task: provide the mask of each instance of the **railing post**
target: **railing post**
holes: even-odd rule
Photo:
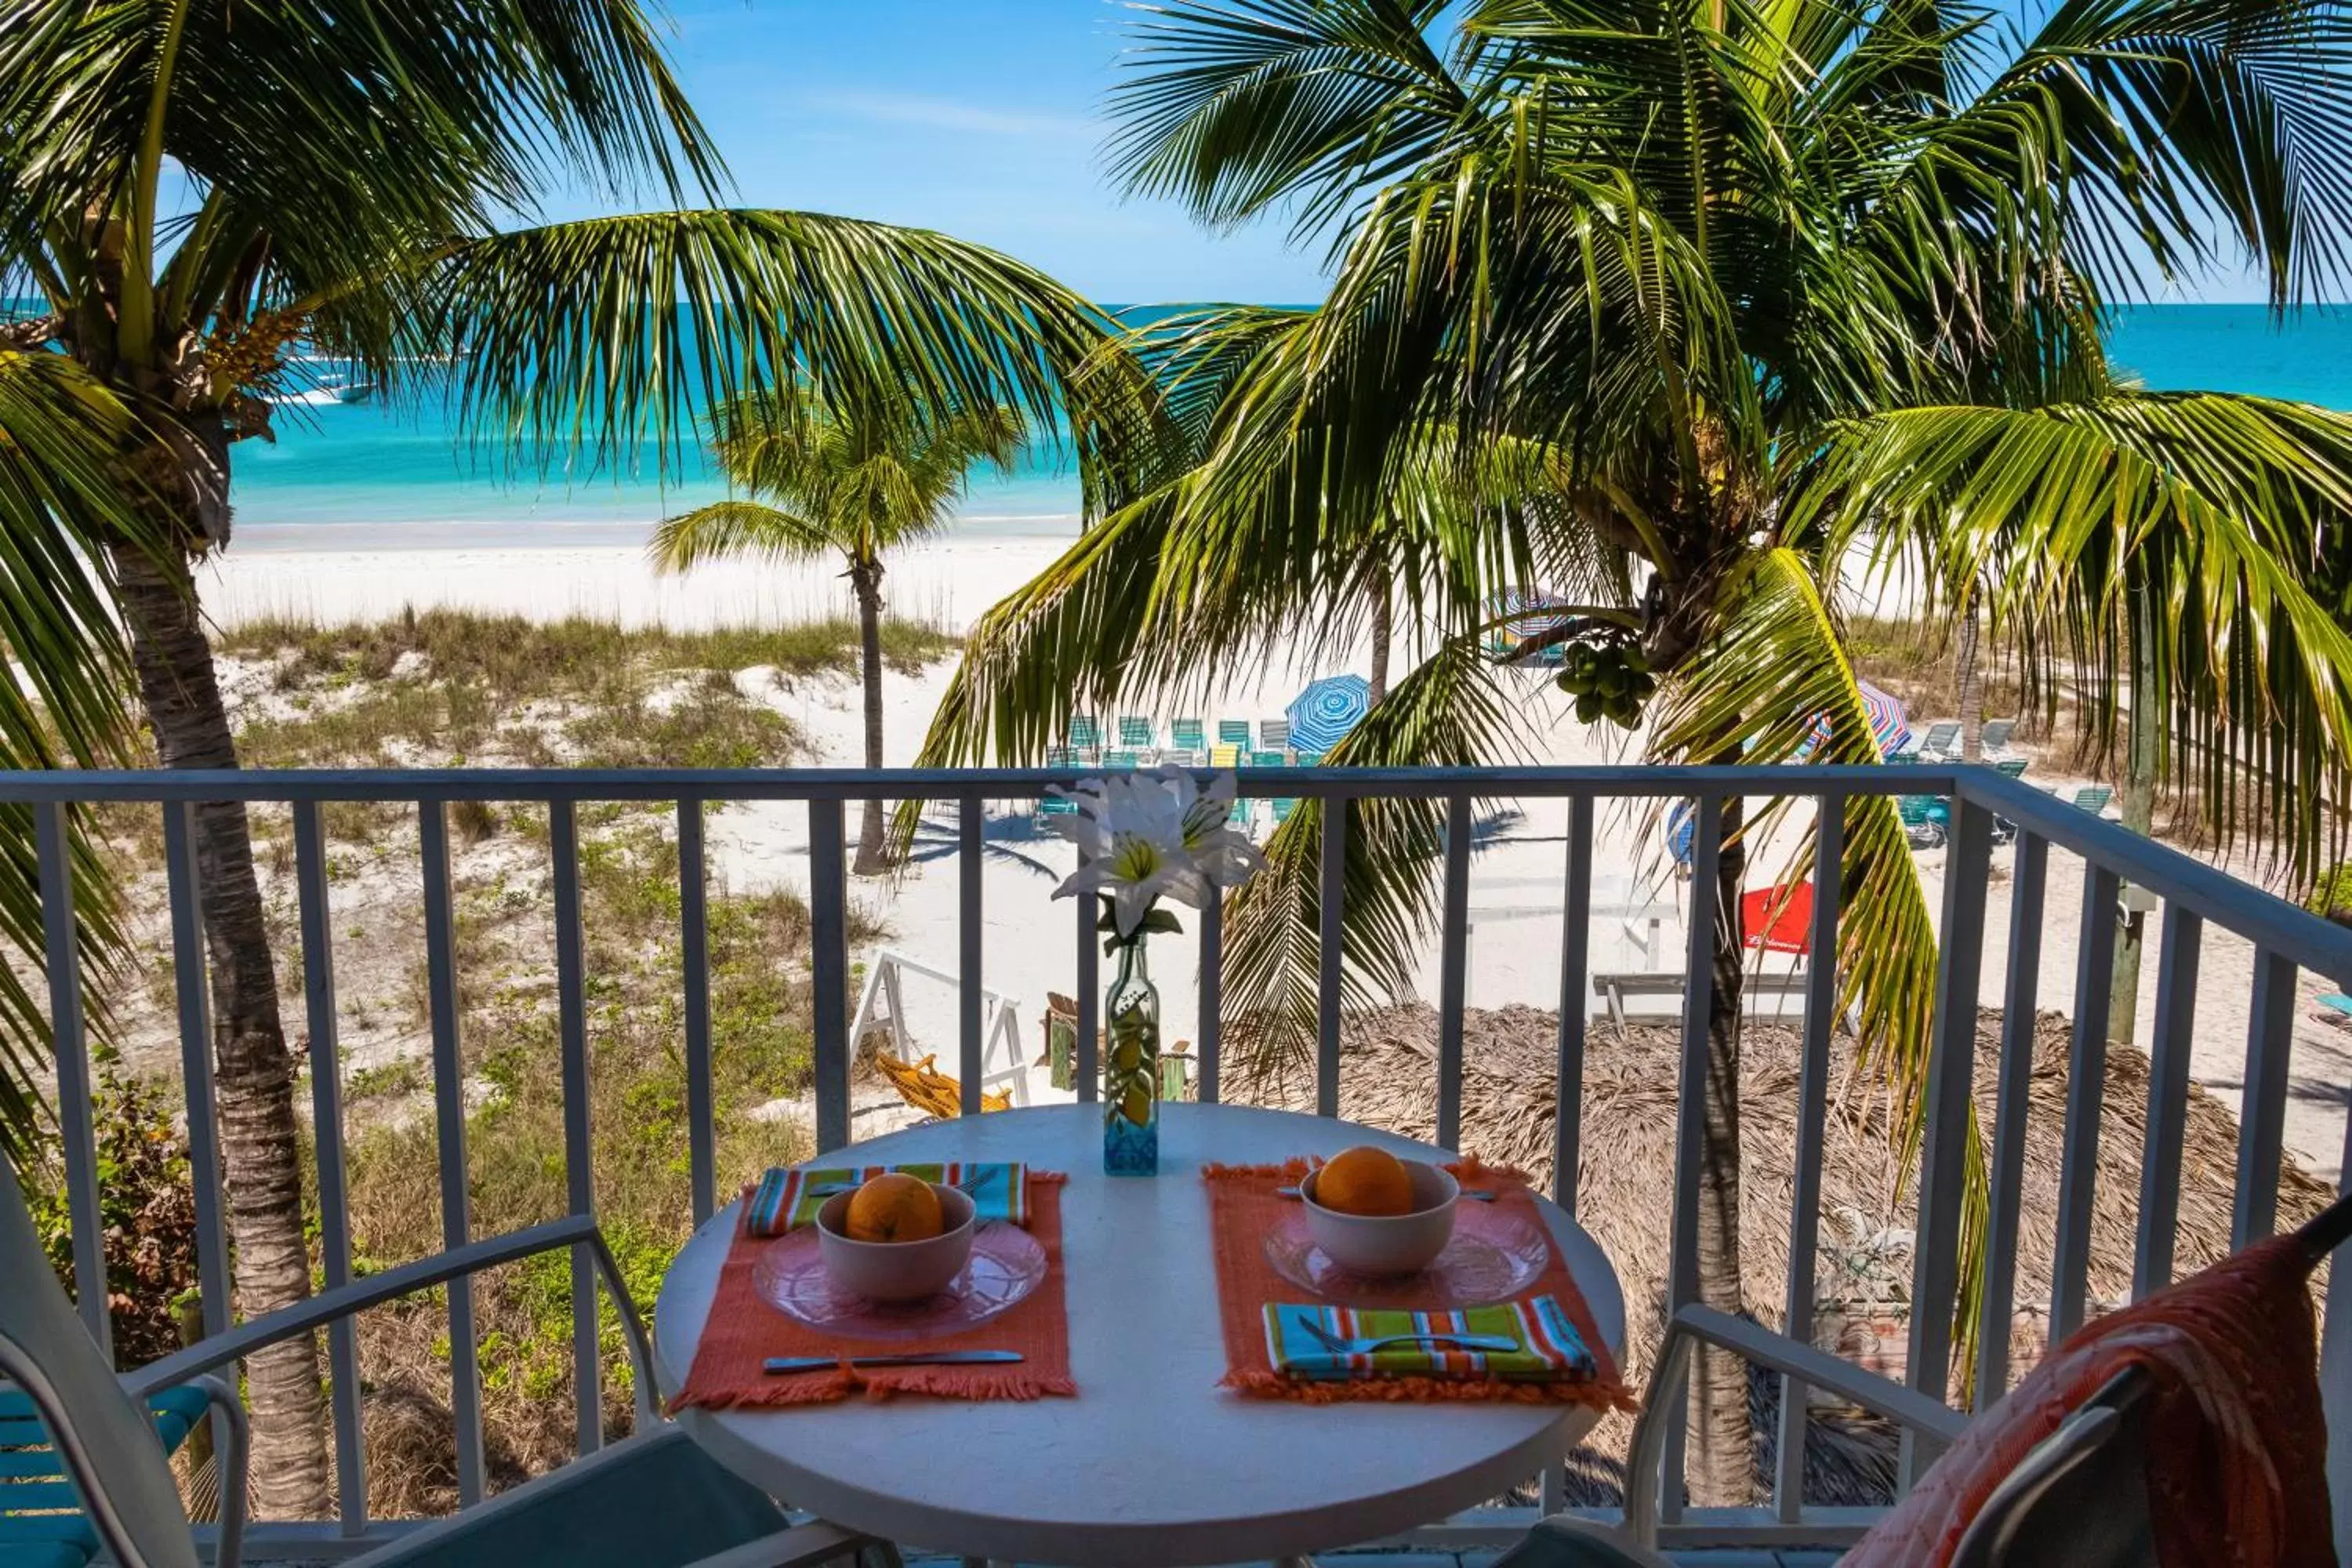
[[[1845,796],[1832,792],[1819,801],[1814,848],[1812,918],[1809,931],[1803,1043],[1795,1130],[1796,1148],[1789,1271],[1784,1309],[1784,1332],[1801,1343],[1811,1343],[1822,1180],[1832,1040],[1837,1014],[1839,918],[1842,899]],[[1792,1524],[1801,1517],[1808,1390],[1804,1383],[1782,1376],[1774,1495],[1779,1518]]]
[[[1590,936],[1594,801],[1590,794],[1579,794],[1570,799],[1564,896],[1554,1131],[1554,1200],[1572,1216],[1576,1212],[1580,1157],[1581,1094],[1588,1004],[1585,994]]]
[[[1341,1050],[1344,879],[1349,797],[1330,795],[1322,800],[1322,837],[1319,847],[1317,1113],[1334,1118],[1338,1115]]]
[[[1468,867],[1472,829],[1471,798],[1464,795],[1448,800],[1445,835],[1442,931],[1435,1142],[1442,1150],[1460,1148],[1464,1063],[1463,1059],[1464,1016],[1466,1005]]]
[[[710,1036],[710,997],[708,947],[708,892],[703,802],[696,798],[683,798],[677,804],[684,1038],[692,1214],[698,1226],[709,1219],[716,1208],[714,1087]]]
[[[175,985],[186,1109],[189,1157],[194,1191],[203,1325],[207,1335],[222,1332],[229,1322],[230,1280],[221,1197],[223,1178],[215,1100],[208,970],[200,900],[194,803],[174,801],[163,806]]]
[[[58,1122],[70,1225],[76,1301],[85,1326],[110,1363],[113,1354],[93,1121],[91,1083],[79,967],[68,808],[63,802],[43,802],[31,807],[35,822]]]
[[[1989,1176],[1990,1197],[1974,1406],[1983,1411],[2007,1390],[2009,1331],[2014,1310],[2014,1264],[2022,1215],[2022,1183],[2032,1099],[2032,1083],[2048,843],[2029,832],[2019,838],[2014,857],[2012,900],[1992,1155]]]
[[[2139,1222],[2134,1272],[2134,1299],[2145,1296],[2170,1280],[2175,1243],[2183,1143],[2189,1087],[2195,999],[2202,918],[2179,904],[2168,902],[2161,941],[2154,1036],[2151,1043],[2149,1101],[2143,1152]]]
[[[2080,1326],[2085,1310],[2101,1113],[2103,1109],[2108,1021],[2119,883],[2115,871],[2086,859],[2059,1194],[2053,1257],[2053,1293],[2048,1339],[2054,1346]]]
[[[1957,1296],[1981,967],[1982,942],[1990,874],[1992,824],[1990,811],[1963,793],[1955,793],[1945,881],[1934,1026],[1927,1080],[1907,1381],[1918,1392],[1941,1400],[1947,1393]],[[1906,1489],[1935,1454],[1932,1445],[1906,1431],[1902,1452],[1902,1484]]]
[[[467,1131],[446,805],[440,801],[423,801],[418,806],[442,1224],[446,1249],[463,1247],[469,1238]],[[457,1482],[461,1507],[470,1507],[483,1497],[486,1480],[478,1351],[471,1278],[452,1280],[447,1288]]]
[[[352,1259],[331,903],[320,810],[317,801],[303,800],[292,805],[312,1101],[323,1283],[330,1291],[350,1283]],[[355,1325],[346,1317],[330,1325],[328,1331],[330,1378],[337,1470],[338,1514],[341,1532],[348,1537],[363,1533],[367,1523],[366,1470],[361,1405],[361,1373]]]
[[[960,1107],[963,1116],[981,1114],[985,1042],[982,1028],[983,946],[983,858],[985,806],[983,799],[970,795],[958,800],[959,882],[959,935]]]
[[[2273,1229],[2295,1006],[2296,965],[2259,945],[2255,955],[2252,1004],[2250,1015],[2231,1241],[2233,1251],[2270,1236]]]
[[[1713,965],[1721,841],[1722,800],[1712,794],[1699,796],[1694,817],[1685,997],[1678,1082],[1673,1203],[1666,1303],[1668,1315],[1701,1299],[1699,1232],[1711,1052],[1709,1027],[1713,1005]],[[1661,1518],[1669,1524],[1680,1519],[1689,1415],[1687,1398],[1676,1400],[1670,1411],[1662,1460]],[[1690,1380],[1691,1398],[1701,1384],[1700,1374],[1695,1367]]]
[[[822,1154],[849,1142],[851,1042],[845,1037],[848,1020],[845,842],[843,803],[836,798],[810,801],[814,1085],[816,1149]]]
[[[573,800],[560,797],[549,805],[567,1204],[571,1214],[593,1216],[595,1207],[593,1154],[592,1085],[585,1022],[584,968],[576,809]],[[583,1456],[601,1447],[603,1433],[598,1287],[593,1253],[585,1245],[571,1248],[577,1452]]]
[[[1217,1103],[1221,1091],[1222,925],[1222,890],[1213,885],[1206,891],[1201,915],[1201,952],[1199,961],[1199,1055],[1197,1097],[1202,1103]]]

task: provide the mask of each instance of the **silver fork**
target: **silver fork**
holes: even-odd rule
[[[993,1168],[983,1170],[956,1184],[958,1189],[969,1194],[992,1183],[997,1173]],[[811,1195],[828,1196],[856,1190],[856,1184],[830,1184],[810,1189]]]
[[[1412,1344],[1474,1352],[1508,1352],[1521,1349],[1518,1340],[1507,1336],[1434,1333],[1427,1334],[1401,1334],[1374,1337],[1350,1338],[1333,1334],[1313,1321],[1302,1319],[1299,1323],[1332,1354],[1367,1354],[1398,1344]]]

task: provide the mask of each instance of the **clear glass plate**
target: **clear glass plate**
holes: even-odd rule
[[[1424,1271],[1400,1277],[1366,1277],[1344,1269],[1317,1245],[1307,1233],[1304,1211],[1294,1205],[1268,1233],[1264,1243],[1266,1258],[1279,1278],[1315,1295],[1349,1307],[1457,1310],[1510,1300],[1537,1282],[1550,1258],[1550,1243],[1538,1226],[1498,1206],[1466,1202],[1457,1205],[1454,1232],[1446,1247]]]
[[[989,1222],[975,1230],[971,1254],[962,1272],[940,1294],[920,1301],[882,1304],[838,1288],[824,1267],[814,1226],[800,1227],[768,1244],[754,1264],[753,1286],[761,1300],[801,1322],[843,1337],[887,1341],[909,1341],[950,1336],[992,1320],[1032,1294],[1045,1279],[1048,1263],[1043,1247],[1026,1230],[1006,1222]]]

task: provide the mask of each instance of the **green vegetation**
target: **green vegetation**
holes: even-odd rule
[[[1992,5],[1558,0],[1396,5],[1385,0],[1177,0],[1145,8],[1113,106],[1112,163],[1135,193],[1180,200],[1213,226],[1281,216],[1302,239],[1337,229],[1333,289],[1318,309],[1218,308],[1154,323],[1132,341],[1164,395],[1158,479],[980,624],[922,757],[935,765],[1039,752],[1079,712],[1149,709],[1213,670],[1353,658],[1367,591],[1393,584],[1412,668],[1327,760],[1378,767],[1506,760],[1526,715],[1485,650],[1506,594],[1536,585],[1569,599],[1545,642],[1636,643],[1654,679],[1645,748],[1657,762],[1876,762],[1841,613],[1847,576],[1908,580],[2017,665],[2029,707],[2053,708],[2062,676],[2101,748],[2122,726],[2226,826],[2240,794],[2260,799],[2282,849],[2309,862],[2352,771],[2352,640],[2308,588],[2320,542],[2352,523],[2352,416],[2270,399],[2137,389],[2105,361],[2102,312],[2228,258],[2258,268],[2278,310],[2331,294],[2352,271],[2352,16],[2303,0],[2144,0],[2013,17]],[[1931,918],[1891,799],[1849,799],[1839,978],[1907,1148],[1918,1137],[1937,965]],[[1293,1068],[1314,1037],[1322,810],[1309,801],[1280,828],[1226,921],[1228,1045],[1268,1071]],[[1347,994],[1366,1005],[1405,990],[1438,911],[1443,815],[1436,802],[1351,807],[1345,883]],[[1717,926],[1695,1289],[1713,1306],[1739,1310],[1739,946],[1727,921]],[[1746,1378],[1730,1358],[1707,1355],[1695,1379],[1693,1502],[1745,1504],[1751,1473]],[[1727,798],[1717,907],[1737,910],[1759,826]],[[1935,1347],[1972,1334],[1973,1288],[1921,1307]],[[1984,1149],[1970,1139],[1964,1171],[1981,1234]],[[1630,711],[1595,672],[1586,711]]]
[[[237,710],[239,742],[250,760],[287,767],[557,761],[592,765],[784,766],[804,752],[801,735],[743,671],[772,669],[785,679],[843,676],[858,662],[855,624],[690,634],[438,612],[369,625],[247,624],[219,634],[223,653],[267,672]],[[670,806],[600,802],[578,812],[591,1114],[599,1215],[641,1306],[648,1307],[691,1222],[677,850]],[[467,1077],[468,1179],[474,1234],[499,1234],[567,1212],[562,1079],[546,878],[547,810],[530,803],[466,803],[451,805],[461,1053]],[[363,1273],[440,1250],[437,1160],[412,807],[370,803],[328,811],[354,1264]],[[769,1164],[805,1155],[805,1117],[785,1110],[809,1089],[808,910],[793,889],[734,890],[711,879],[707,925],[718,1189],[725,1195]],[[196,1289],[193,1197],[173,1086],[110,1068],[100,1089],[101,1178],[118,1349],[129,1365],[176,1346],[172,1304]],[[568,1458],[574,1432],[569,1256],[561,1254],[487,1274],[477,1289],[488,1448],[507,1474],[542,1470]],[[439,1293],[367,1313],[361,1331],[373,1511],[393,1515],[448,1510],[446,1298]],[[257,815],[270,942],[289,958],[299,952],[284,814]],[[162,931],[148,924],[132,955],[152,987],[121,998],[126,1031],[167,1035],[173,999]],[[24,1181],[55,1261],[70,1275],[68,1224],[59,1173],[37,1164]],[[154,866],[161,851],[152,810],[100,814],[121,858]],[[609,1306],[603,1367],[605,1409],[615,1432],[629,1421],[631,1376]],[[882,646],[910,674],[953,646],[940,633],[885,621]],[[884,933],[854,905],[849,937],[861,947]],[[289,963],[281,1005],[299,1016],[299,973]],[[304,1220],[316,1279],[317,1215]]]

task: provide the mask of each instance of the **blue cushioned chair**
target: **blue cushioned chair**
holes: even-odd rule
[[[167,1391],[191,1389],[222,1416],[220,1520],[213,1568],[238,1568],[246,1509],[247,1448],[244,1412],[229,1384],[212,1374],[263,1348],[406,1294],[541,1252],[585,1245],[616,1304],[637,1384],[638,1431],[580,1460],[352,1561],[357,1568],[800,1568],[870,1552],[895,1560],[887,1543],[825,1523],[790,1526],[775,1502],[705,1457],[680,1429],[657,1418],[650,1348],[616,1268],[592,1220],[575,1218],[529,1228],[378,1274],[241,1325],[118,1380],[51,1274],[6,1158],[0,1155],[0,1373],[37,1419],[64,1475],[58,1500],[70,1507],[120,1568],[205,1568],[158,1431],[142,1405]],[[79,1568],[89,1555],[61,1530],[58,1539],[0,1556],[6,1568]],[[202,1409],[173,1394],[173,1420],[194,1422]]]

